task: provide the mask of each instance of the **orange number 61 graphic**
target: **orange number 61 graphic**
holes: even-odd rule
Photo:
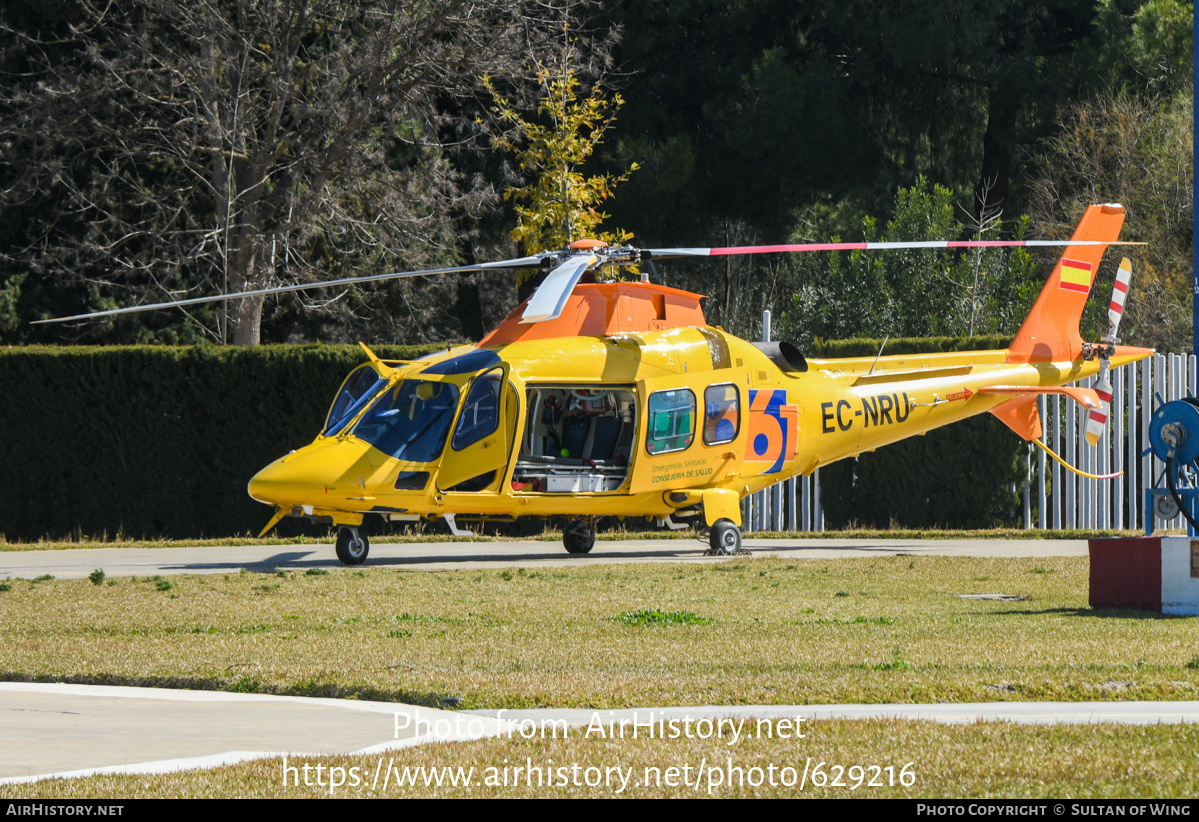
[[[797,427],[798,408],[794,405],[787,405],[787,390],[751,390],[748,424],[748,446],[745,458],[746,462],[767,462],[772,464],[762,473],[776,473],[781,470],[783,463],[794,458],[798,448]]]

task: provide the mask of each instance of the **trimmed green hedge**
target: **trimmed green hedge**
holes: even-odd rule
[[[966,338],[958,337],[902,338],[888,339],[882,351],[883,356],[922,353],[938,353],[958,351],[973,351],[1006,349],[1013,338],[1009,335],[982,335]],[[803,352],[808,356],[819,359],[876,356],[885,341],[881,339],[857,338],[841,340],[825,340],[818,338]]]
[[[260,531],[272,512],[246,495],[246,481],[267,463],[312,439],[321,428],[336,389],[350,370],[367,359],[358,346],[195,347],[19,347],[0,349],[0,426],[0,534],[12,541],[124,534],[132,538],[227,536]],[[1011,484],[1022,482],[1025,443],[988,414],[821,469],[826,520],[832,524],[974,527],[1013,523],[1020,509]],[[1006,347],[1007,339],[889,340],[884,354]],[[816,357],[874,355],[881,340],[820,341],[809,353]],[[377,347],[378,356],[394,359],[417,357],[436,348]],[[284,536],[311,531],[312,527],[290,519],[279,525]]]
[[[1021,515],[1021,493],[1025,476],[1024,460],[1028,445],[992,415],[986,414],[935,430],[922,437],[914,437],[820,469],[822,498],[827,526],[835,529],[855,524],[865,527],[886,528],[893,524],[911,528],[984,528],[1017,524]]]
[[[1028,445],[992,415],[985,414],[820,469],[822,498],[827,525],[836,529],[852,524],[885,528],[894,523],[906,527],[977,528],[1016,524],[1022,514],[1020,493],[1025,477],[1024,459]],[[1006,349],[1011,342],[1011,336],[991,335],[966,338],[899,338],[886,341],[883,355]],[[826,341],[817,339],[805,354],[817,358],[877,356],[882,339],[857,339]]]
[[[137,346],[133,347],[33,347],[0,349],[0,422],[5,436],[0,441],[0,533],[9,540],[126,534],[132,538],[223,536],[260,531],[272,512],[246,495],[246,483],[261,467],[314,438],[321,428],[335,392],[349,370],[367,360],[358,346],[267,346],[247,348]],[[387,346],[374,349],[382,358],[408,359],[436,349]]]

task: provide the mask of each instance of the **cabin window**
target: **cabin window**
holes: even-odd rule
[[[461,450],[481,440],[497,430],[499,422],[499,403],[502,372],[499,368],[477,377],[471,386],[452,440],[453,450]]]
[[[683,450],[689,447],[694,439],[696,412],[696,397],[689,389],[674,389],[652,393],[648,401],[649,430],[647,436],[647,451],[651,454],[657,454]]]
[[[705,392],[705,419],[703,433],[704,444],[713,445],[730,442],[735,439],[739,431],[739,397],[736,387],[731,384],[708,386]]]

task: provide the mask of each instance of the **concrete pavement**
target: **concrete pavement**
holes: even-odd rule
[[[454,712],[390,703],[202,691],[37,683],[0,683],[0,785],[106,773],[159,773],[224,765],[253,759],[287,755],[374,754],[432,741],[454,741],[519,733],[520,722],[564,721],[572,726],[710,718],[825,719],[905,719],[960,724],[982,721],[1004,721],[1025,724],[1082,723],[1160,724],[1165,723],[1199,723],[1199,702],[976,703],[970,704],[705,706],[641,708],[620,710],[558,709]]]
[[[43,551],[0,551],[0,577],[32,578],[48,573],[57,578],[82,578],[101,567],[109,577],[228,573],[242,569],[267,573],[279,568],[340,567],[331,545],[269,545],[243,546],[146,548],[101,548]],[[366,567],[424,570],[565,566],[635,562],[722,562],[728,557],[704,557],[708,543],[695,539],[599,541],[589,555],[569,555],[558,541],[505,541],[434,543],[373,543]],[[1088,556],[1086,540],[904,539],[768,539],[747,537],[742,544],[756,556],[776,556],[790,560],[903,555],[928,556],[1023,557]]]
[[[0,784],[30,781],[51,776],[83,776],[104,773],[159,773],[220,765],[280,755],[374,753],[435,740],[450,741],[496,735],[505,724],[496,720],[392,703],[218,692],[52,683],[5,683],[0,683]]]

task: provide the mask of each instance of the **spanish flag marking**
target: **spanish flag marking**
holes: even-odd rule
[[[1061,289],[1087,294],[1090,288],[1093,267],[1091,263],[1063,258],[1061,262],[1059,285]]]

